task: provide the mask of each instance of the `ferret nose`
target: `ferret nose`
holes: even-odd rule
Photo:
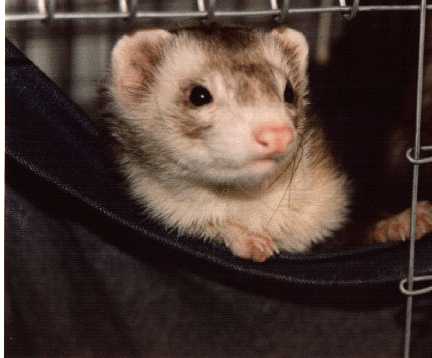
[[[261,126],[255,129],[253,133],[256,141],[260,145],[260,150],[264,155],[268,156],[280,154],[284,153],[287,149],[288,145],[293,141],[294,137],[294,132],[292,128],[287,125],[276,125],[269,124]]]

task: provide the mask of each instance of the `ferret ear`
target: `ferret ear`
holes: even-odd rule
[[[155,67],[160,60],[163,48],[169,38],[174,35],[164,30],[155,29],[153,30],[145,30],[137,32],[131,35],[125,35],[117,42],[112,52],[111,59],[111,76],[113,93],[117,101],[124,106],[130,106],[138,103],[149,82],[153,79]]]
[[[272,35],[279,39],[283,47],[290,53],[294,52],[295,54],[294,60],[295,59],[299,67],[301,74],[306,75],[308,65],[308,61],[309,47],[306,39],[304,35],[300,32],[290,28],[286,27],[279,27],[272,30]]]

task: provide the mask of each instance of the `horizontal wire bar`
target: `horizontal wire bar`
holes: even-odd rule
[[[130,14],[119,11],[113,12],[53,12],[52,17],[53,20],[99,19],[128,19]],[[205,11],[191,11],[183,12],[175,11],[167,12],[163,11],[159,12],[149,11],[136,11],[134,18],[151,19],[192,18],[205,19],[209,14]],[[281,14],[281,10],[275,9],[269,9],[267,10],[231,11],[215,11],[214,16],[219,18],[240,17],[271,16],[277,16]],[[420,11],[420,5],[372,5],[370,6],[359,6],[358,12],[396,11]],[[288,14],[304,14],[336,12],[346,13],[351,11],[351,7],[331,6],[333,7],[292,8],[288,9]],[[27,14],[6,14],[4,19],[8,22],[33,21],[42,20],[46,19],[46,15],[39,13],[29,13]],[[432,5],[428,5],[426,10],[432,10]]]
[[[399,288],[402,294],[409,296],[416,296],[426,294],[432,292],[432,286],[425,287],[421,289],[413,289],[411,290],[405,287],[408,281],[408,279],[407,278],[400,280],[400,284]],[[432,275],[426,275],[424,276],[417,276],[413,277],[413,281],[416,282],[427,282],[431,281],[432,283]]]
[[[427,157],[419,159],[415,159],[413,155],[413,152],[414,148],[409,148],[406,153],[406,156],[409,161],[414,164],[423,164],[432,163],[432,156]],[[432,151],[432,146],[423,146],[419,149],[422,151]]]

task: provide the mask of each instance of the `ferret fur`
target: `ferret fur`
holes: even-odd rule
[[[255,29],[211,27],[200,29],[185,29],[172,32],[161,30],[144,30],[122,37],[117,43],[112,53],[110,74],[106,89],[109,115],[103,119],[114,142],[115,156],[127,181],[131,195],[142,205],[144,211],[183,234],[223,242],[234,254],[243,258],[263,261],[280,250],[302,252],[329,236],[344,224],[348,213],[350,184],[336,164],[317,120],[308,114],[308,80],[307,76],[308,46],[303,34],[288,28],[279,28],[269,31]],[[295,139],[284,156],[269,170],[246,167],[248,155],[247,142],[252,128],[270,120],[289,124],[294,128]],[[212,104],[199,109],[190,108],[187,95],[193,83],[203,85],[209,89],[214,99]],[[283,93],[286,80],[291,82],[296,98],[294,105],[284,104]]]

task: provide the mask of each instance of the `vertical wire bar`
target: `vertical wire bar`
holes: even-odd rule
[[[277,0],[270,0],[270,6],[272,10],[277,10],[279,9],[278,5]]]
[[[207,11],[206,10],[204,0],[197,0],[197,5],[198,11],[203,12]]]
[[[210,24],[211,23],[215,22],[215,18],[216,0],[204,0],[205,5],[207,13],[207,20]]]
[[[359,10],[360,0],[353,0],[353,5],[352,3],[351,9],[349,14],[343,14],[343,17],[348,20],[352,20],[357,14],[357,13]],[[346,0],[339,0],[339,3],[341,7],[347,7],[347,5]]]
[[[127,13],[128,11],[128,5],[127,0],[119,0],[119,8],[122,13]]]
[[[137,16],[136,15],[138,8],[138,0],[130,0],[129,5],[129,19],[133,19]]]
[[[318,28],[318,40],[316,46],[316,55],[315,53],[316,61],[321,65],[325,65],[329,62],[330,56],[330,43],[331,35],[332,19],[333,13],[322,13],[319,15]],[[321,6],[324,7],[330,6],[333,0],[321,0]]]
[[[128,16],[128,19],[132,19],[135,18],[137,10],[138,1],[136,0],[119,0],[119,8],[121,12]]]
[[[50,22],[54,18],[55,12],[55,0],[38,0],[37,3],[38,12],[44,16],[43,21]]]
[[[290,6],[291,4],[291,0],[283,0],[282,7],[280,11],[280,15],[279,20],[281,22],[286,22],[289,15]]]
[[[418,62],[417,85],[416,108],[416,121],[415,136],[414,157],[417,161],[420,157],[421,143],[421,136],[422,97],[423,85],[424,59],[425,35],[426,11],[426,0],[421,0],[419,26],[419,43]],[[415,246],[416,232],[416,209],[418,197],[418,185],[420,164],[413,164],[412,198],[411,211],[410,242],[408,276],[408,290],[412,291],[414,283]],[[410,358],[411,333],[412,323],[413,296],[408,296],[406,306],[405,338],[404,343],[404,358]]]

